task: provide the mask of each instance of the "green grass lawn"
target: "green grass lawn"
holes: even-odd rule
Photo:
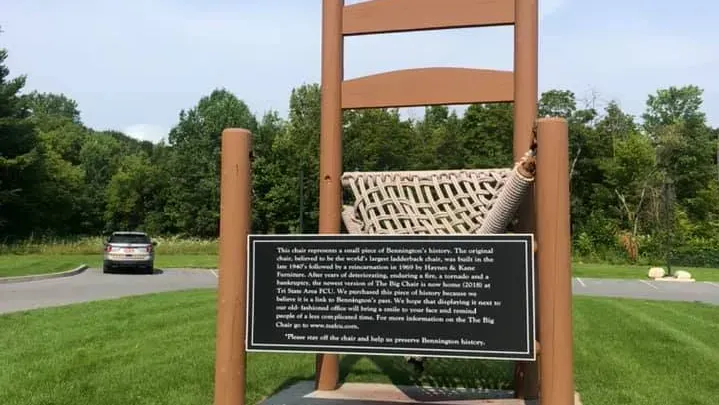
[[[715,338],[719,330],[719,307],[701,303],[650,301],[622,299],[574,297],[574,312],[576,386],[585,404],[656,404],[715,404],[719,395],[719,341]]]
[[[86,264],[93,268],[102,268],[102,253],[92,255],[88,254],[30,254],[22,255],[10,254],[0,255],[0,277],[4,277],[51,273],[70,270],[82,264]],[[182,267],[203,268],[217,268],[217,257],[213,255],[191,254],[157,254],[155,265],[158,268],[178,268]]]
[[[96,268],[101,266],[101,251],[104,239],[100,237],[84,237],[72,239],[32,239],[12,244],[0,244],[0,277],[46,273],[69,270],[83,263]],[[158,237],[153,239],[158,243],[156,250],[157,254],[156,264],[158,268],[182,267],[217,268],[218,239],[198,239],[175,237]],[[649,266],[598,264],[575,262],[573,266],[574,276],[583,277],[634,279],[646,279]],[[673,266],[673,270],[688,270],[697,281],[719,281],[719,269],[703,268],[694,268],[683,266]]]
[[[57,255],[53,256],[39,255],[0,255],[0,277],[7,277],[61,272],[71,270],[83,264],[87,264],[87,257],[75,255]]]
[[[0,277],[50,273],[70,270],[82,264],[86,264],[91,267],[99,269],[102,265],[102,251],[104,239],[100,237],[85,238],[62,240],[30,240],[13,244],[0,244]],[[217,268],[217,240],[186,239],[171,237],[161,237],[152,239],[157,242],[155,266],[159,268],[174,268],[183,267],[206,268]]]
[[[7,405],[116,405],[138,404],[211,405],[213,396],[215,315],[215,291],[194,290],[87,303],[0,316],[0,404]],[[719,307],[693,303],[657,302],[577,297],[574,301],[575,357],[577,389],[586,405],[715,404],[719,394],[716,377],[719,373]],[[347,356],[342,358],[342,377],[345,381],[368,382],[391,382],[397,384],[429,384],[447,387],[468,386],[507,388],[511,380],[511,363],[449,360],[428,360],[427,375],[420,379],[413,377],[400,357],[365,357]],[[312,378],[314,359],[312,355],[252,354],[248,355],[247,404],[253,404],[295,381]]]
[[[87,243],[77,246],[71,245],[43,246],[33,249],[12,253],[0,253],[0,277],[18,276],[32,274],[42,274],[70,270],[82,264],[86,264],[91,267],[98,268],[102,266],[102,253],[97,247]],[[159,268],[185,267],[208,268],[217,268],[217,255],[213,250],[215,245],[192,244],[188,241],[186,246],[178,242],[169,242],[158,247],[155,265]],[[572,265],[575,277],[582,277],[634,279],[647,278],[648,266],[615,265],[609,264],[576,263]],[[719,281],[719,269],[700,268],[677,266],[671,270],[688,270],[697,281]]]
[[[91,254],[66,254],[56,253],[44,254],[35,253],[31,254],[0,254],[0,277],[15,276],[33,274],[40,274],[70,270],[83,263],[95,268],[100,268],[102,264],[102,258],[101,253]],[[576,277],[612,278],[627,279],[638,279],[647,278],[648,266],[573,263],[573,272]],[[170,252],[166,253],[158,249],[156,260],[156,268],[176,268],[180,267],[211,268],[217,268],[217,256],[213,254],[192,253],[188,254]],[[679,267],[672,267],[673,270],[688,270],[697,281],[719,281],[719,269]]]
[[[627,279],[646,279],[650,266],[617,265],[607,264],[595,264],[573,263],[573,275],[577,277],[602,278]],[[691,273],[692,277],[698,281],[719,281],[719,269],[707,268],[701,268],[682,266],[672,266],[672,272],[679,270],[685,270]],[[663,267],[666,271],[666,266],[658,266]]]

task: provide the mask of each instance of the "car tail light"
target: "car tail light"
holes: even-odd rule
[[[104,251],[106,252],[110,252],[112,250],[112,246],[108,245],[106,245]]]
[[[148,246],[147,247],[146,249],[148,253],[151,253],[153,249],[152,245]]]

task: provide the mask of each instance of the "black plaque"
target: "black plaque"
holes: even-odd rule
[[[249,235],[248,240],[248,305],[246,347],[248,351],[324,353],[346,353],[376,355],[408,355],[517,360],[535,360],[534,267],[532,234],[459,235]]]

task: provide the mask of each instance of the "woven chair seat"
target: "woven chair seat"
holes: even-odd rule
[[[533,154],[529,153],[512,168],[457,170],[362,172],[345,172],[342,177],[342,186],[350,189],[354,198],[353,205],[343,205],[342,220],[350,234],[483,234],[504,232],[515,214],[524,195],[534,179]]]
[[[486,234],[505,232],[523,198],[534,179],[534,151],[530,150],[513,168],[458,170],[362,172],[345,172],[341,179],[343,187],[350,189],[354,198],[353,205],[343,205],[342,220],[350,234]],[[404,359],[422,364],[424,356],[408,355]]]

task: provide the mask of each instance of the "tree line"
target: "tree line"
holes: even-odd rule
[[[161,143],[136,140],[118,131],[97,131],[83,124],[78,103],[65,95],[34,91],[24,94],[25,76],[11,77],[5,62],[7,50],[0,51],[0,233],[7,243],[31,237],[70,237],[98,235],[119,229],[141,229],[153,234],[208,238],[217,237],[219,221],[219,160],[221,131],[229,127],[249,128],[253,134],[253,233],[317,232],[320,113],[320,85],[303,84],[291,91],[287,119],[272,110],[256,117],[242,99],[225,89],[214,89],[187,110],[180,110],[177,123]],[[719,175],[717,160],[719,129],[709,126],[702,108],[702,90],[695,86],[661,88],[647,97],[645,111],[639,118],[626,114],[615,101],[599,109],[592,101],[580,102],[570,90],[544,91],[539,100],[539,116],[562,116],[569,121],[572,230],[574,256],[588,260],[645,262],[671,259],[683,265],[719,266]],[[508,167],[512,165],[512,103],[470,105],[462,114],[443,106],[427,107],[421,119],[403,118],[397,109],[376,109],[344,112],[343,167],[347,170],[411,170]]]

